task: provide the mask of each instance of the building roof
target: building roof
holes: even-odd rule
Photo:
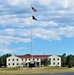
[[[22,55],[17,55],[17,57],[22,58],[33,58],[31,57],[36,58],[46,58],[52,55],[24,55],[20,56]]]

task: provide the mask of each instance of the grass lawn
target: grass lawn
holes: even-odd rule
[[[60,67],[48,67],[50,68],[47,67],[43,69],[25,69],[13,68],[0,68],[0,74],[32,74],[45,73],[53,73],[66,72],[74,72],[74,68],[66,68],[62,67],[64,68]]]

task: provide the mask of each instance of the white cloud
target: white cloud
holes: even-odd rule
[[[73,6],[74,8],[74,0],[68,0],[69,6],[68,4],[69,8],[70,8],[74,9]]]
[[[68,0],[64,0],[64,8],[67,8],[68,6]]]
[[[32,25],[35,27],[54,27],[58,26],[58,23],[56,23],[53,21],[37,21],[36,23],[34,20]]]
[[[64,26],[66,27],[61,27],[54,29],[56,28],[50,29],[52,30],[42,29],[34,29],[34,36],[35,38],[39,38],[47,40],[61,40],[63,36],[64,37],[69,38],[74,38],[74,26]]]
[[[16,51],[20,52],[22,50],[26,50],[26,47],[22,47],[14,48],[10,49],[12,48],[2,47],[4,48],[0,47],[0,53],[4,54],[8,53],[12,53],[13,54],[18,52]]]
[[[38,38],[48,40],[60,40],[63,38],[61,37],[73,38],[74,36],[74,27],[72,26],[64,26],[66,27],[61,27],[48,29],[40,28],[34,28],[33,31],[33,38],[36,38],[34,39]],[[1,39],[0,43],[10,44],[13,43],[17,43],[21,42],[26,43],[27,42],[31,42],[31,38],[30,40],[31,36],[31,30],[21,29],[4,29],[6,30],[1,30],[0,33],[1,31],[0,36],[0,41]],[[51,23],[52,23],[52,22],[51,21]]]
[[[55,33],[56,32],[52,30],[40,29],[34,29],[34,37],[35,37],[47,40],[60,40],[60,37]]]
[[[8,28],[10,29],[6,29],[0,30],[0,35],[8,36],[19,37],[24,37],[22,38],[29,37],[31,35],[31,31],[26,29],[18,29]]]
[[[23,27],[31,25],[30,24],[30,17],[24,18],[17,17],[17,15],[4,15],[0,17],[0,22],[1,20],[0,25],[3,26],[10,26],[23,28]],[[24,16],[24,15],[23,14],[23,16]]]
[[[38,19],[37,21],[33,20],[33,38],[35,39],[37,38],[50,41],[51,40],[60,40],[63,38],[61,37],[70,38],[74,38],[74,26],[71,26],[73,22],[74,17],[73,13],[74,15],[74,0],[6,0],[4,1],[0,0],[0,29],[1,27],[0,34],[0,44],[3,44],[0,47],[0,52],[4,52],[3,53],[6,51],[7,52],[12,52],[13,50],[13,49],[10,50],[8,46],[12,44],[13,43],[17,43],[17,44],[21,42],[22,43],[27,43],[31,42],[31,38],[30,40],[31,34],[31,16],[33,15]],[[30,5],[31,5],[35,6],[38,11],[35,13],[31,11],[31,9]],[[18,49],[14,49],[14,52],[15,51],[19,50]],[[5,48],[1,47],[2,46],[3,46],[4,44]]]
[[[16,6],[20,7],[26,5],[26,7],[29,3],[29,1],[27,0],[20,0],[22,1],[18,0],[7,0],[9,5],[12,6]]]
[[[44,0],[38,0],[41,5],[49,5],[52,0],[46,0],[48,1]]]
[[[47,0],[44,0],[40,1],[40,4],[47,6],[48,6],[48,10],[50,7],[51,9],[62,8],[67,8],[68,6],[68,0],[59,0],[53,1],[55,0],[51,0],[45,1]]]
[[[4,48],[2,49],[0,49],[0,51],[2,54],[11,53],[12,53],[12,51],[8,49]]]
[[[21,42],[26,43],[31,41],[30,38],[23,38],[19,37],[7,36],[0,36],[0,41],[1,39],[0,43],[10,44],[13,43],[17,43]]]
[[[58,30],[59,34],[58,32],[59,36],[61,36],[59,35],[70,38],[74,38],[74,26],[68,26],[64,27],[60,27]]]

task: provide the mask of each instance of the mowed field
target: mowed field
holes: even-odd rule
[[[48,67],[50,68],[46,67],[43,69],[37,69],[39,68],[33,69],[26,69],[14,68],[0,68],[0,74],[42,74],[40,73],[44,74],[42,73],[48,73],[46,74],[51,73],[55,73],[68,72],[74,72],[74,68],[68,68],[56,67]]]

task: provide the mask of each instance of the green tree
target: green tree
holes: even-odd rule
[[[61,63],[62,67],[65,67],[66,65],[66,54],[64,53],[61,57]]]
[[[42,60],[41,63],[42,65],[46,66],[50,64],[50,60],[47,59],[49,58],[46,58]]]
[[[1,55],[0,60],[0,67],[3,66],[3,57]]]
[[[70,55],[67,56],[67,60],[66,63],[70,69],[73,65],[74,67],[74,56],[70,54]]]
[[[30,56],[32,54],[27,54],[25,55]]]
[[[6,54],[2,56],[1,57],[3,66],[7,67],[6,66],[6,58],[12,55],[10,54]]]

